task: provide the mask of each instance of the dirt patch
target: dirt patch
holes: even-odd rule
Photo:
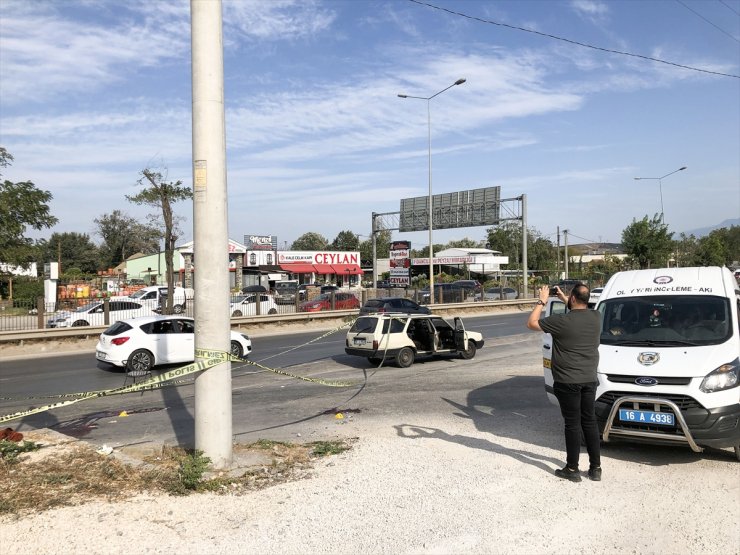
[[[335,441],[298,444],[261,440],[252,444],[236,444],[233,449],[234,464],[229,469],[211,470],[208,459],[201,454],[176,447],[160,446],[156,451],[114,450],[105,446],[96,450],[91,444],[45,429],[24,433],[25,445],[35,444],[38,448],[12,457],[0,457],[0,515],[23,515],[62,506],[78,505],[97,500],[113,501],[129,498],[142,493],[181,495],[205,491],[237,494],[311,476],[314,460],[339,453],[351,448],[347,441]]]

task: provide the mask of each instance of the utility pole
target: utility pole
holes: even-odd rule
[[[564,238],[564,267],[565,279],[569,279],[569,266],[568,243],[568,234],[569,230],[563,230]]]
[[[557,227],[557,261],[556,266],[557,274],[557,278],[560,279],[560,229],[558,225]]]
[[[521,198],[522,218],[522,256],[523,294],[524,298],[528,298],[528,267],[527,238],[527,217],[526,194],[522,194]]]
[[[195,304],[195,348],[230,353],[229,274],[226,256],[228,251],[228,215],[227,204],[223,61],[222,0],[191,0],[193,163],[194,262],[200,270],[194,274]],[[216,468],[226,468],[232,463],[232,417],[231,362],[225,361],[200,373],[195,377],[195,448],[203,452]],[[196,357],[196,362],[205,361],[204,357]]]

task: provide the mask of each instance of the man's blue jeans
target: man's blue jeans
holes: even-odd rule
[[[581,444],[581,431],[585,441],[589,458],[590,468],[600,467],[600,442],[599,431],[594,409],[595,395],[598,382],[575,384],[554,382],[554,394],[558,400],[565,425],[565,434],[567,457],[567,467],[577,470]]]

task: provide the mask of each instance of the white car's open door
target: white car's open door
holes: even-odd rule
[[[551,366],[552,362],[552,336],[548,333],[543,333],[542,347],[543,365],[545,388],[549,401],[555,405],[559,404],[554,394],[553,383],[554,383]],[[541,318],[549,316],[553,314],[561,314],[567,311],[566,304],[556,297],[550,297],[541,314]]]

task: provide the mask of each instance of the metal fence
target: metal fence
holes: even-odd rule
[[[106,326],[116,321],[134,317],[162,313],[162,306],[144,305],[122,297],[106,298],[82,297],[62,299],[54,303],[45,303],[43,297],[34,301],[26,299],[0,302],[0,331],[17,331],[35,329],[95,326]],[[376,298],[399,297],[409,298],[421,304],[429,303],[429,293],[420,290],[399,288],[385,289],[342,289],[322,294],[318,289],[288,300],[269,293],[245,293],[231,294],[229,308],[231,318],[278,315],[339,310],[357,309],[370,299]],[[480,293],[463,290],[439,291],[435,298],[435,303],[445,303],[481,300]],[[195,303],[193,299],[188,299],[180,313],[193,318]]]

